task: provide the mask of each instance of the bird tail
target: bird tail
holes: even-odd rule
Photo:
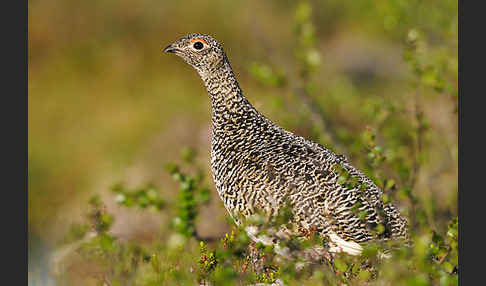
[[[347,241],[338,236],[336,233],[331,233],[329,236],[330,241],[330,245],[329,252],[338,253],[343,253],[341,252],[347,253],[351,255],[360,255],[363,249],[362,246],[355,242],[351,241]]]
[[[408,240],[410,239],[408,231],[408,223],[406,219],[401,215],[398,209],[395,205],[391,203],[386,203],[388,204],[384,204],[384,211],[388,218],[388,222],[390,226],[391,230],[391,238],[396,239],[403,239]]]

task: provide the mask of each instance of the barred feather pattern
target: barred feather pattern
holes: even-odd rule
[[[359,254],[359,243],[377,239],[408,238],[407,222],[393,203],[384,203],[382,199],[383,192],[365,175],[350,164],[344,156],[335,154],[321,145],[283,129],[255,109],[244,96],[221,45],[210,36],[192,33],[174,44],[183,47],[200,38],[204,39],[210,47],[206,53],[196,53],[191,50],[178,54],[198,71],[211,98],[212,119],[211,168],[217,191],[227,210],[238,224],[240,216],[247,217],[260,210],[274,216],[286,201],[290,202],[294,215],[293,220],[297,225],[306,229],[314,228],[319,234],[344,247],[350,242],[358,250],[341,250],[352,254]],[[340,166],[353,177],[357,179],[359,187],[350,188],[338,183],[339,175],[334,166]],[[378,235],[371,229],[380,224],[386,229]],[[365,217],[360,217],[357,213],[365,211]],[[352,207],[359,206],[357,210]]]

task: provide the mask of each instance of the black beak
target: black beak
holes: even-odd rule
[[[167,47],[163,49],[164,52],[173,53],[175,53],[177,49],[173,47],[171,46],[173,45],[168,45]]]

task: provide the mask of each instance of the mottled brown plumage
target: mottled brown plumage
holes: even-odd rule
[[[247,217],[260,210],[273,215],[289,200],[294,214],[293,220],[301,228],[315,230],[329,241],[331,252],[346,252],[352,254],[360,254],[361,248],[360,243],[376,239],[407,238],[407,223],[393,204],[383,202],[381,190],[361,172],[355,168],[341,155],[337,155],[320,145],[283,129],[268,119],[253,107],[244,96],[221,45],[210,36],[201,34],[189,34],[169,46],[163,51],[175,53],[196,69],[203,81],[211,99],[212,119],[211,168],[216,188],[227,210],[238,224],[240,216]],[[355,185],[349,186],[337,181],[341,171],[347,173],[354,179]],[[250,236],[255,240],[261,240],[249,229]],[[375,233],[374,229],[381,224],[382,230]]]

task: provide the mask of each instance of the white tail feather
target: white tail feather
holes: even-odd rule
[[[339,253],[343,252],[347,253],[351,255],[359,255],[362,251],[363,249],[358,243],[350,241],[347,241],[343,239],[336,234],[332,232],[329,236],[330,240],[330,245],[329,252]]]

